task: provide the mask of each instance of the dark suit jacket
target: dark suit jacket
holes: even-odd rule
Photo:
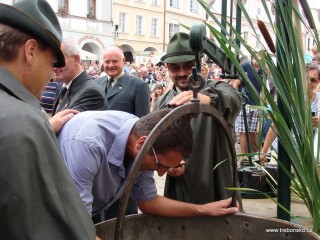
[[[53,115],[65,109],[74,109],[79,111],[96,110],[101,110],[105,109],[105,95],[101,88],[95,84],[90,76],[84,71],[73,80],[62,101],[59,106],[59,96],[55,103],[53,111]]]
[[[136,77],[126,74],[119,78],[110,91],[106,95],[106,110],[117,110],[127,112],[135,115],[141,117],[149,113],[150,111],[150,97],[148,85],[142,80]],[[94,80],[106,93],[107,91],[108,76],[104,76],[95,80]]]

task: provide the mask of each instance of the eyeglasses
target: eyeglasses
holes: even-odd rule
[[[155,158],[156,163],[158,167],[158,169],[156,170],[161,171],[167,171],[171,168],[169,167],[168,167],[161,165],[161,162],[160,164],[158,157],[157,159],[157,155],[153,147],[152,148]]]
[[[166,172],[171,168],[176,168],[181,167],[185,165],[185,161],[181,161],[181,163],[174,167],[170,167],[164,166],[162,165],[157,157],[157,155],[153,147],[152,148],[155,158],[156,163],[158,167],[157,171],[166,171]]]
[[[168,69],[173,73],[177,73],[181,71],[182,68],[185,71],[190,71],[193,69],[191,68],[195,66],[195,65],[194,61],[190,62],[181,64],[167,64]]]

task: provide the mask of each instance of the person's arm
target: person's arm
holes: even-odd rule
[[[78,96],[76,101],[73,105],[72,108],[81,112],[83,111],[94,110],[105,110],[105,96],[101,89],[99,88],[93,87],[95,88],[88,88],[84,91]]]
[[[239,205],[236,207],[229,207],[231,203],[231,198],[224,200],[209,203],[205,204],[196,204],[188,203],[177,201],[158,195],[154,199],[144,202],[139,202],[138,205],[139,209],[144,213],[153,214],[158,216],[169,217],[179,217],[202,216],[220,216],[228,214],[231,214],[239,212]]]
[[[241,83],[241,80],[239,79],[237,79],[233,81],[233,85],[232,86],[237,90],[238,90]]]
[[[275,139],[277,135],[276,129],[274,125],[275,124],[272,124],[268,131],[262,148],[260,152],[264,154],[265,154],[269,151],[268,150],[272,144]],[[266,160],[266,155],[261,155],[260,158],[261,164],[264,165]]]

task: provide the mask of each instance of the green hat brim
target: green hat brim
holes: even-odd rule
[[[174,56],[170,55],[168,56],[167,54],[162,57],[161,58],[160,60],[165,63],[178,63],[191,61],[195,59],[195,56],[193,52],[191,52],[185,55],[178,55]],[[180,54],[179,52],[178,54]]]
[[[43,41],[49,45],[54,51],[56,55],[57,61],[55,64],[55,67],[65,67],[65,61],[64,56],[60,48],[61,45],[62,33],[59,33],[59,30],[55,29],[55,26],[53,26],[51,21],[38,9],[34,9],[34,11],[39,11],[36,19],[32,16],[17,8],[13,6],[1,3],[0,4],[0,22],[19,29]],[[47,25],[50,29],[46,28]],[[51,11],[53,11],[49,5]],[[60,26],[59,25],[60,32],[61,32]],[[39,19],[39,15],[41,19]],[[59,41],[58,36],[60,39]]]

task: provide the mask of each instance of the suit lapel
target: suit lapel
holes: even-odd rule
[[[118,82],[117,81],[113,87],[112,87],[110,91],[109,90],[106,96],[108,98],[110,98],[115,95],[123,91],[124,88],[122,84]]]
[[[108,99],[117,94],[123,91],[124,89],[125,83],[124,85],[125,75],[121,77],[120,77],[108,93],[107,92],[106,98]]]

